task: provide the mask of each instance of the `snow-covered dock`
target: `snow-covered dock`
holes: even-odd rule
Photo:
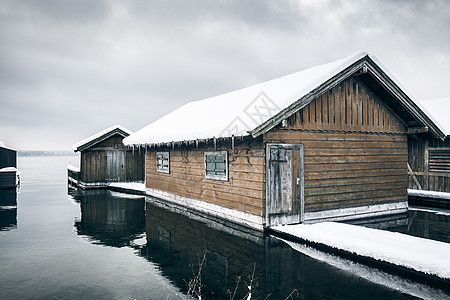
[[[450,209],[450,193],[443,192],[429,191],[424,190],[408,189],[408,201],[410,205],[424,206],[428,206],[441,208]]]
[[[113,182],[115,183],[111,183],[108,185],[108,189],[131,194],[145,195],[146,191],[144,183],[130,182]]]
[[[350,255],[375,265],[397,268],[403,272],[408,272],[418,276],[422,273],[426,277],[436,280],[450,287],[450,244],[442,242],[411,236],[399,233],[334,222],[322,222],[324,223],[291,225],[271,227],[271,230],[274,234],[290,240],[304,242],[312,245],[331,250],[336,253]]]

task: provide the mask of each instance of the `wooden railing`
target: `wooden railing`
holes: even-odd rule
[[[68,169],[68,180],[69,184],[76,185],[77,187],[80,183],[81,176],[80,169],[76,167],[70,165],[66,168]]]

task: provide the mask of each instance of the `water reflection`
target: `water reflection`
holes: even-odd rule
[[[248,276],[252,274],[255,266],[253,296],[257,299],[264,299],[270,295],[270,299],[284,299],[293,291],[298,291],[298,299],[318,299],[381,298],[398,299],[414,297],[439,297],[446,296],[445,292],[433,289],[397,276],[387,274],[379,270],[363,266],[329,255],[318,255],[319,251],[305,251],[272,237],[261,239],[254,239],[237,236],[215,229],[215,226],[201,222],[146,202],[146,226],[147,244],[141,249],[140,254],[160,267],[162,274],[173,282],[181,289],[186,291],[186,282],[193,278],[198,269],[199,261],[205,254],[206,261],[201,272],[204,298],[229,299],[226,291],[233,291],[238,286],[236,299],[240,299],[246,295],[250,280]],[[236,278],[241,278],[239,286]]]
[[[17,188],[8,188],[6,189],[0,189],[0,231],[5,231],[17,228]]]
[[[374,218],[347,222],[353,224],[373,228],[403,233],[414,236],[424,238],[450,243],[450,211],[443,209],[435,209],[415,207],[410,207],[408,211],[402,214],[378,217]]]
[[[137,197],[103,190],[91,191],[71,190],[71,196],[81,207],[81,219],[75,222],[77,233],[87,238],[91,243],[119,247],[127,246],[135,249],[137,254],[143,257],[159,269],[160,274],[186,294],[187,283],[199,273],[199,262],[205,257],[205,261],[201,266],[201,276],[203,299],[230,299],[229,291],[236,292],[235,299],[240,299],[246,296],[249,285],[252,285],[253,299],[284,299],[294,291],[294,299],[326,299],[371,298],[407,299],[414,297],[444,298],[450,296],[445,292],[396,276],[387,274],[379,270],[364,266],[300,245],[289,243],[269,236],[264,238],[229,230],[210,220],[201,219],[197,216],[168,207],[156,202],[151,198]],[[410,225],[418,218],[415,213],[415,217],[403,216],[395,221],[387,219],[371,225],[375,227],[411,228],[416,225]],[[136,238],[146,236],[140,245],[136,245]],[[253,273],[253,281],[249,280]]]
[[[416,236],[439,241],[450,243],[450,211],[448,210],[431,211],[418,208],[411,208],[408,212],[408,223],[395,229],[396,231]]]
[[[81,213],[81,219],[75,221],[75,227],[78,234],[87,237],[92,243],[115,247],[119,247],[128,246],[145,231],[145,198],[141,196],[138,197],[104,190],[91,190],[85,191],[78,189],[72,193],[74,200],[80,203]]]

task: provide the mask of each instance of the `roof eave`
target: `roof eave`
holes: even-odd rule
[[[443,140],[446,138],[446,134],[431,120],[428,116],[393,80],[369,57],[367,57],[369,62],[368,67],[368,72],[390,93],[396,98],[399,102],[417,121],[421,123],[423,127],[427,127],[429,132],[434,138]]]
[[[343,70],[308,93],[274,116],[250,131],[250,134],[255,138],[269,131],[286,119],[307,105],[320,95],[361,70],[365,73],[368,73],[376,79],[391,95],[397,99],[402,106],[419,122],[425,127],[428,127],[428,132],[434,137],[443,140],[447,137],[445,134],[413,101],[368,55],[366,55]]]

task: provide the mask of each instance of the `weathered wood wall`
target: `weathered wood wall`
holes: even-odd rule
[[[80,170],[81,174],[81,182],[86,183],[93,183],[97,182],[101,183],[102,182],[106,183],[106,151],[98,150],[86,150],[81,152],[81,158]]]
[[[402,201],[407,201],[407,175],[406,168],[408,151],[404,125],[371,91],[356,79],[351,79],[342,83],[318,98],[289,118],[285,128],[279,126],[264,135],[264,142],[304,144],[304,154],[305,212]]]
[[[81,173],[81,181],[84,183],[106,183],[108,179],[106,174],[107,164],[107,151],[125,151],[124,160],[124,177],[120,181],[133,182],[143,182],[145,174],[144,175],[145,168],[144,164],[145,158],[145,152],[142,150],[127,150],[122,142],[123,137],[119,135],[116,135],[101,142],[86,150],[82,151],[81,156],[81,165],[80,169]]]
[[[321,95],[297,113],[292,116],[288,119],[289,127],[298,129],[321,130],[348,131],[375,132],[386,133],[405,133],[405,127],[401,120],[367,87],[360,81],[354,77],[345,81]]]
[[[201,200],[261,216],[264,212],[265,186],[265,156],[261,137],[240,143],[236,142],[234,150],[230,141],[218,141],[216,150],[212,145],[186,146],[182,148],[153,150],[148,150],[146,156],[146,183],[147,187],[165,191],[177,195]],[[224,181],[205,179],[204,160],[204,151],[228,151],[229,169],[229,181]],[[170,173],[161,173],[156,170],[156,155],[157,151],[170,151]]]
[[[206,285],[203,290],[207,294],[203,297],[219,298],[226,297],[227,290],[233,291],[236,286],[236,278],[242,275],[242,281],[252,274],[254,265],[256,264],[255,276],[261,285],[253,296],[258,299],[268,295],[260,292],[264,287],[265,261],[265,247],[252,241],[234,236],[228,234],[205,225],[205,224],[187,217],[146,203],[146,229],[147,243],[140,253],[151,261],[161,266],[160,270],[166,277],[171,279],[179,287],[184,290],[186,286],[186,281],[194,277],[192,271],[197,272],[199,262],[205,254],[206,256],[202,271],[202,284]],[[245,297],[247,291],[245,283],[241,285],[236,296],[237,300]]]
[[[429,151],[435,149],[440,149],[448,151],[450,154],[450,139],[448,136],[444,141],[434,140],[408,139],[408,162],[410,169],[408,172],[408,183],[410,189],[414,189],[434,191],[445,192],[450,192],[450,164],[443,168],[448,170],[435,171],[431,165],[433,162],[430,158]]]
[[[92,192],[82,195],[80,200],[81,220],[77,221],[75,226],[79,235],[86,235],[103,244],[116,247],[122,247],[128,244],[145,231],[145,201],[143,198],[139,199],[113,196],[105,190],[99,190],[94,193]]]
[[[125,153],[125,180],[128,182],[144,182],[145,176],[145,150],[141,149],[136,150],[127,150]]]
[[[1,168],[10,167],[17,167],[17,152],[14,150],[2,147],[0,147],[0,170]]]

